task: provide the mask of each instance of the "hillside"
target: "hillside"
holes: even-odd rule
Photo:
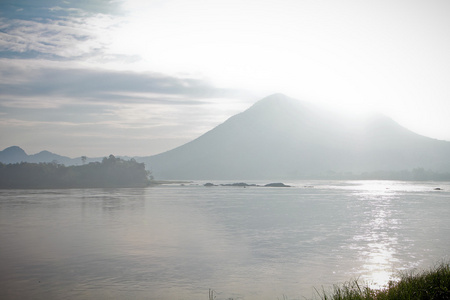
[[[0,163],[8,164],[25,162],[32,163],[50,163],[54,162],[68,166],[73,165],[80,165],[84,163],[94,162],[98,162],[102,160],[102,157],[92,158],[86,158],[86,161],[82,161],[81,157],[77,158],[71,158],[64,156],[59,155],[45,150],[38,153],[29,155],[21,148],[17,146],[12,146],[7,148],[0,152]]]
[[[281,94],[275,94],[261,100],[245,111],[230,118],[226,121],[193,141],[172,150],[154,156],[137,159],[145,162],[156,179],[286,179],[319,178],[334,172],[351,172],[356,173],[371,172],[379,170],[392,171],[406,170],[419,167],[440,172],[450,172],[450,142],[436,140],[415,134],[383,115],[373,115],[368,118],[349,118],[310,104],[293,99]]]

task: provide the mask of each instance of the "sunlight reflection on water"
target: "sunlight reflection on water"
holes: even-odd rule
[[[402,230],[405,224],[415,220],[405,213],[406,205],[412,204],[404,201],[406,192],[409,200],[414,200],[418,197],[427,195],[419,193],[429,193],[433,191],[430,185],[419,184],[415,185],[408,183],[392,181],[369,181],[365,182],[357,182],[356,186],[351,187],[355,196],[359,201],[355,202],[354,212],[361,217],[357,222],[359,227],[353,237],[353,241],[349,246],[358,252],[358,260],[362,262],[358,277],[373,288],[381,288],[386,287],[389,281],[398,279],[399,271],[414,268],[422,262],[412,255],[409,259],[405,259],[404,254],[412,250],[414,245],[408,236],[404,236]],[[420,214],[421,206],[417,211],[413,211],[415,215]],[[416,230],[422,230],[421,225],[417,224]],[[424,244],[419,240],[415,240],[416,244]],[[403,239],[399,243],[399,237]]]
[[[400,221],[396,218],[397,214],[393,204],[398,198],[397,194],[390,187],[386,187],[386,182],[380,182],[370,182],[362,187],[355,195],[359,201],[358,204],[362,206],[364,211],[364,219],[360,221],[360,229],[353,238],[357,244],[358,257],[362,262],[362,272],[361,279],[366,282],[373,288],[381,288],[387,285],[388,281],[393,280],[393,265],[399,261],[394,257],[397,255],[398,242],[396,230]]]

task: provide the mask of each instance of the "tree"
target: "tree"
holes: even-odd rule
[[[92,163],[67,167],[61,164],[55,162],[51,163],[21,163],[4,165],[0,163],[0,188],[96,188],[119,187],[144,187],[150,185],[149,172],[145,170],[145,165],[134,160],[126,161],[111,155],[107,158],[105,157],[101,163]]]

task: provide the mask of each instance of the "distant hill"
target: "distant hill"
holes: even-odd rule
[[[261,100],[245,111],[230,118],[226,121],[193,141],[171,150],[154,156],[137,158],[137,161],[144,161],[156,179],[283,179],[324,178],[336,172],[350,172],[359,174],[364,172],[409,170],[418,167],[439,172],[450,172],[450,142],[432,139],[414,133],[401,126],[388,117],[381,115],[373,115],[367,118],[349,118],[304,102],[293,99],[281,94],[275,94]]]
[[[17,146],[13,146],[7,148],[0,152],[0,162],[7,163],[13,163],[25,161],[28,159],[28,156],[23,149]]]
[[[71,158],[46,151],[42,151],[36,154],[29,155],[21,148],[17,146],[12,146],[7,148],[0,152],[0,162],[5,164],[25,162],[34,163],[38,163],[42,162],[45,163],[56,162],[67,166],[74,165],[81,165],[83,162],[81,157],[77,158]],[[87,158],[85,163],[100,161],[103,159],[101,158]]]

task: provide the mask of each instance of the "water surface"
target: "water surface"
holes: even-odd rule
[[[0,191],[0,299],[207,299],[209,289],[216,290],[216,299],[279,299],[284,295],[291,299],[313,298],[314,290],[357,278],[377,287],[382,286],[400,270],[428,268],[450,257],[450,184],[385,181],[304,181],[291,183],[294,188],[232,187],[205,187],[201,184],[171,185],[140,189],[4,190]]]

